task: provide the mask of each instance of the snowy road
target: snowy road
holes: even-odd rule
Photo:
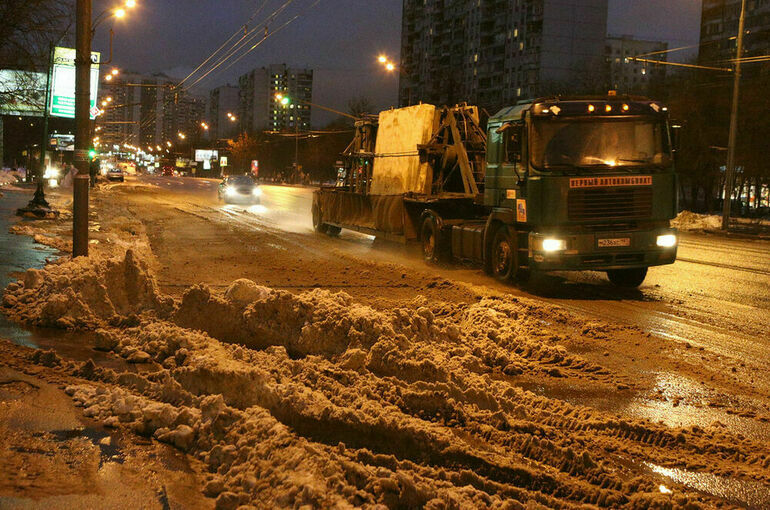
[[[37,342],[73,362],[68,365],[38,354],[31,366],[48,377],[54,372],[84,411],[106,425],[124,422],[138,433],[178,447],[205,465],[205,494],[231,504],[236,500],[270,508],[291,493],[313,507],[329,507],[341,498],[354,506],[422,507],[499,508],[504,500],[536,501],[545,507],[576,508],[584,504],[610,508],[677,507],[709,508],[725,503],[764,509],[770,505],[770,383],[767,377],[768,343],[764,329],[768,310],[767,243],[690,234],[683,239],[679,263],[654,270],[640,291],[619,291],[594,272],[539,275],[525,286],[502,285],[470,266],[428,267],[412,250],[346,231],[337,239],[312,233],[308,214],[312,189],[266,185],[260,205],[224,205],[215,198],[217,181],[156,177],[103,186],[92,194],[91,240],[94,258],[55,264],[10,286],[3,305],[16,322],[73,328],[72,337],[46,329],[57,341]],[[40,225],[24,233],[59,243],[71,235],[69,220]],[[0,341],[0,357],[11,370],[22,370],[30,364],[30,353]],[[148,376],[95,369],[136,362]],[[73,298],[83,305],[73,308],[60,303]],[[53,197],[63,208],[68,196]],[[94,345],[107,352],[87,354]]]
[[[742,360],[770,360],[770,334],[767,327],[770,314],[770,241],[728,238],[701,234],[682,234],[677,264],[653,268],[641,289],[630,291],[615,288],[608,283],[604,274],[589,272],[539,275],[524,287],[502,286],[476,269],[453,267],[439,273],[452,279],[503,290],[513,294],[545,299],[570,309],[604,319],[636,326],[663,338],[705,348],[713,353]],[[142,179],[172,193],[164,196],[167,200],[213,214],[217,210],[222,221],[286,231],[307,236],[305,242],[315,245],[319,241],[312,231],[309,213],[312,199],[312,188],[265,185],[261,204],[249,207],[220,205],[215,194],[217,181],[173,178],[148,178]],[[371,238],[347,232],[338,247],[359,254],[371,246]],[[399,247],[387,247],[394,261],[400,261],[408,253]],[[419,263],[416,257],[410,257],[411,262]]]

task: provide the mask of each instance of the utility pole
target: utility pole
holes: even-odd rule
[[[74,159],[77,173],[74,179],[73,202],[73,257],[88,256],[88,209],[89,165],[88,156],[90,144],[90,76],[92,63],[91,58],[91,43],[92,31],[91,27],[92,9],[91,0],[77,0],[76,7],[76,61],[75,112],[76,122]]]
[[[731,199],[734,186],[735,176],[735,160],[736,144],[738,125],[738,113],[740,90],[741,68],[741,61],[743,54],[743,40],[745,28],[746,0],[741,0],[741,8],[738,33],[737,38],[737,53],[735,62],[734,81],[728,148],[726,174],[725,172],[724,195],[722,226],[722,230],[728,230],[729,226],[731,210]]]

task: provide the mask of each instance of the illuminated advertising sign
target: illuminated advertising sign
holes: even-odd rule
[[[75,118],[75,86],[76,78],[75,61],[76,53],[75,49],[55,47],[52,72],[51,97],[49,107],[50,115],[67,118]],[[91,81],[90,90],[90,107],[91,119],[95,119],[95,113],[98,112],[96,104],[98,95],[100,53],[92,52],[91,58],[92,64],[90,74]]]
[[[196,149],[195,154],[195,162],[204,162],[208,161],[209,162],[214,161],[219,159],[219,154],[217,150],[206,150]]]

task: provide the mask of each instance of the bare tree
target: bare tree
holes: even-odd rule
[[[0,5],[0,68],[28,70],[39,70],[47,65],[47,58],[50,44],[60,39],[69,28],[72,18],[72,2],[65,0],[3,0]]]

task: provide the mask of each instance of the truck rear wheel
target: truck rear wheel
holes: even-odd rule
[[[329,226],[323,223],[322,220],[320,208],[315,202],[312,207],[312,218],[314,231],[318,233],[328,233]]]
[[[615,285],[620,287],[633,288],[640,286],[646,277],[648,270],[647,266],[643,268],[633,268],[607,271],[608,279]]]
[[[444,241],[441,231],[435,218],[429,215],[425,217],[422,224],[421,233],[422,247],[423,257],[426,262],[430,264],[435,264],[442,261],[445,254]]]
[[[496,232],[494,236],[491,248],[491,266],[492,274],[500,281],[507,282],[515,278],[518,266],[517,247],[514,236],[511,235],[507,226],[503,225]]]

